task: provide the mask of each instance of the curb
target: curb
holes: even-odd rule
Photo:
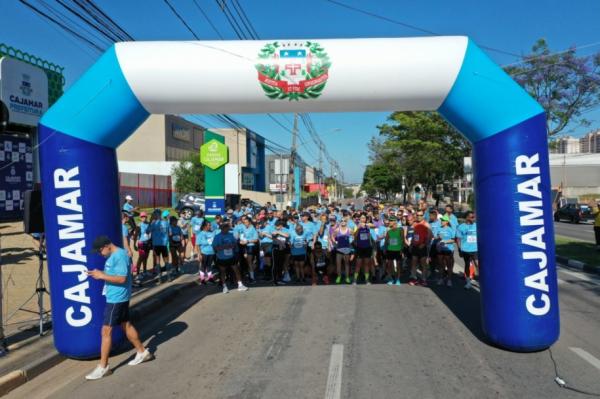
[[[0,377],[0,396],[3,396],[58,364],[67,359],[53,349],[51,352],[30,363],[20,370],[15,370]],[[195,278],[194,280],[181,283],[181,285],[175,288],[170,287],[160,292],[156,297],[150,298],[140,303],[133,306],[130,312],[131,321],[138,321],[147,315],[163,307],[187,291],[198,285]],[[14,349],[23,347],[15,345]],[[39,339],[39,337],[35,337],[32,341]]]
[[[596,274],[600,275],[600,268],[582,262],[557,255],[556,258],[557,263],[591,274]]]

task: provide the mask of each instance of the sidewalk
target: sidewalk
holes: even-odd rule
[[[4,395],[66,359],[55,350],[51,330],[46,335],[42,337],[36,336],[12,345],[9,349],[9,354],[0,361],[0,396]],[[195,273],[181,275],[172,282],[164,283],[160,285],[152,285],[140,290],[132,297],[130,314],[132,322],[136,322],[164,307],[188,290],[199,287]],[[214,287],[203,287],[204,290],[209,290]]]

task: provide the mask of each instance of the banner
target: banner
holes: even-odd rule
[[[23,216],[23,195],[25,191],[33,189],[33,158],[30,138],[1,134],[0,140],[0,220],[10,220],[21,219]]]

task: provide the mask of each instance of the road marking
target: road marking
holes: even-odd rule
[[[600,370],[600,360],[599,360],[581,348],[573,347],[568,348],[593,366],[599,370]]]
[[[590,283],[595,285],[599,285],[600,287],[600,280],[593,278],[589,276],[584,273],[580,273],[567,270],[561,267],[560,272],[579,279]]]
[[[343,368],[343,344],[334,344],[332,347],[329,369],[327,384],[326,390],[325,399],[339,399],[341,396],[342,368]]]

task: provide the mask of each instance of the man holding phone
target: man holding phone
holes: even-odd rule
[[[131,343],[137,351],[134,359],[129,362],[130,367],[152,359],[153,355],[142,345],[137,331],[129,320],[129,302],[131,295],[131,259],[125,250],[113,244],[107,236],[99,236],[94,240],[93,247],[94,253],[98,253],[107,259],[103,272],[95,269],[88,271],[88,275],[97,280],[105,280],[105,285],[102,294],[106,296],[106,304],[101,335],[102,337],[100,363],[91,373],[86,376],[87,381],[103,378],[111,373],[108,363],[112,342],[112,330],[114,326],[120,325]]]

